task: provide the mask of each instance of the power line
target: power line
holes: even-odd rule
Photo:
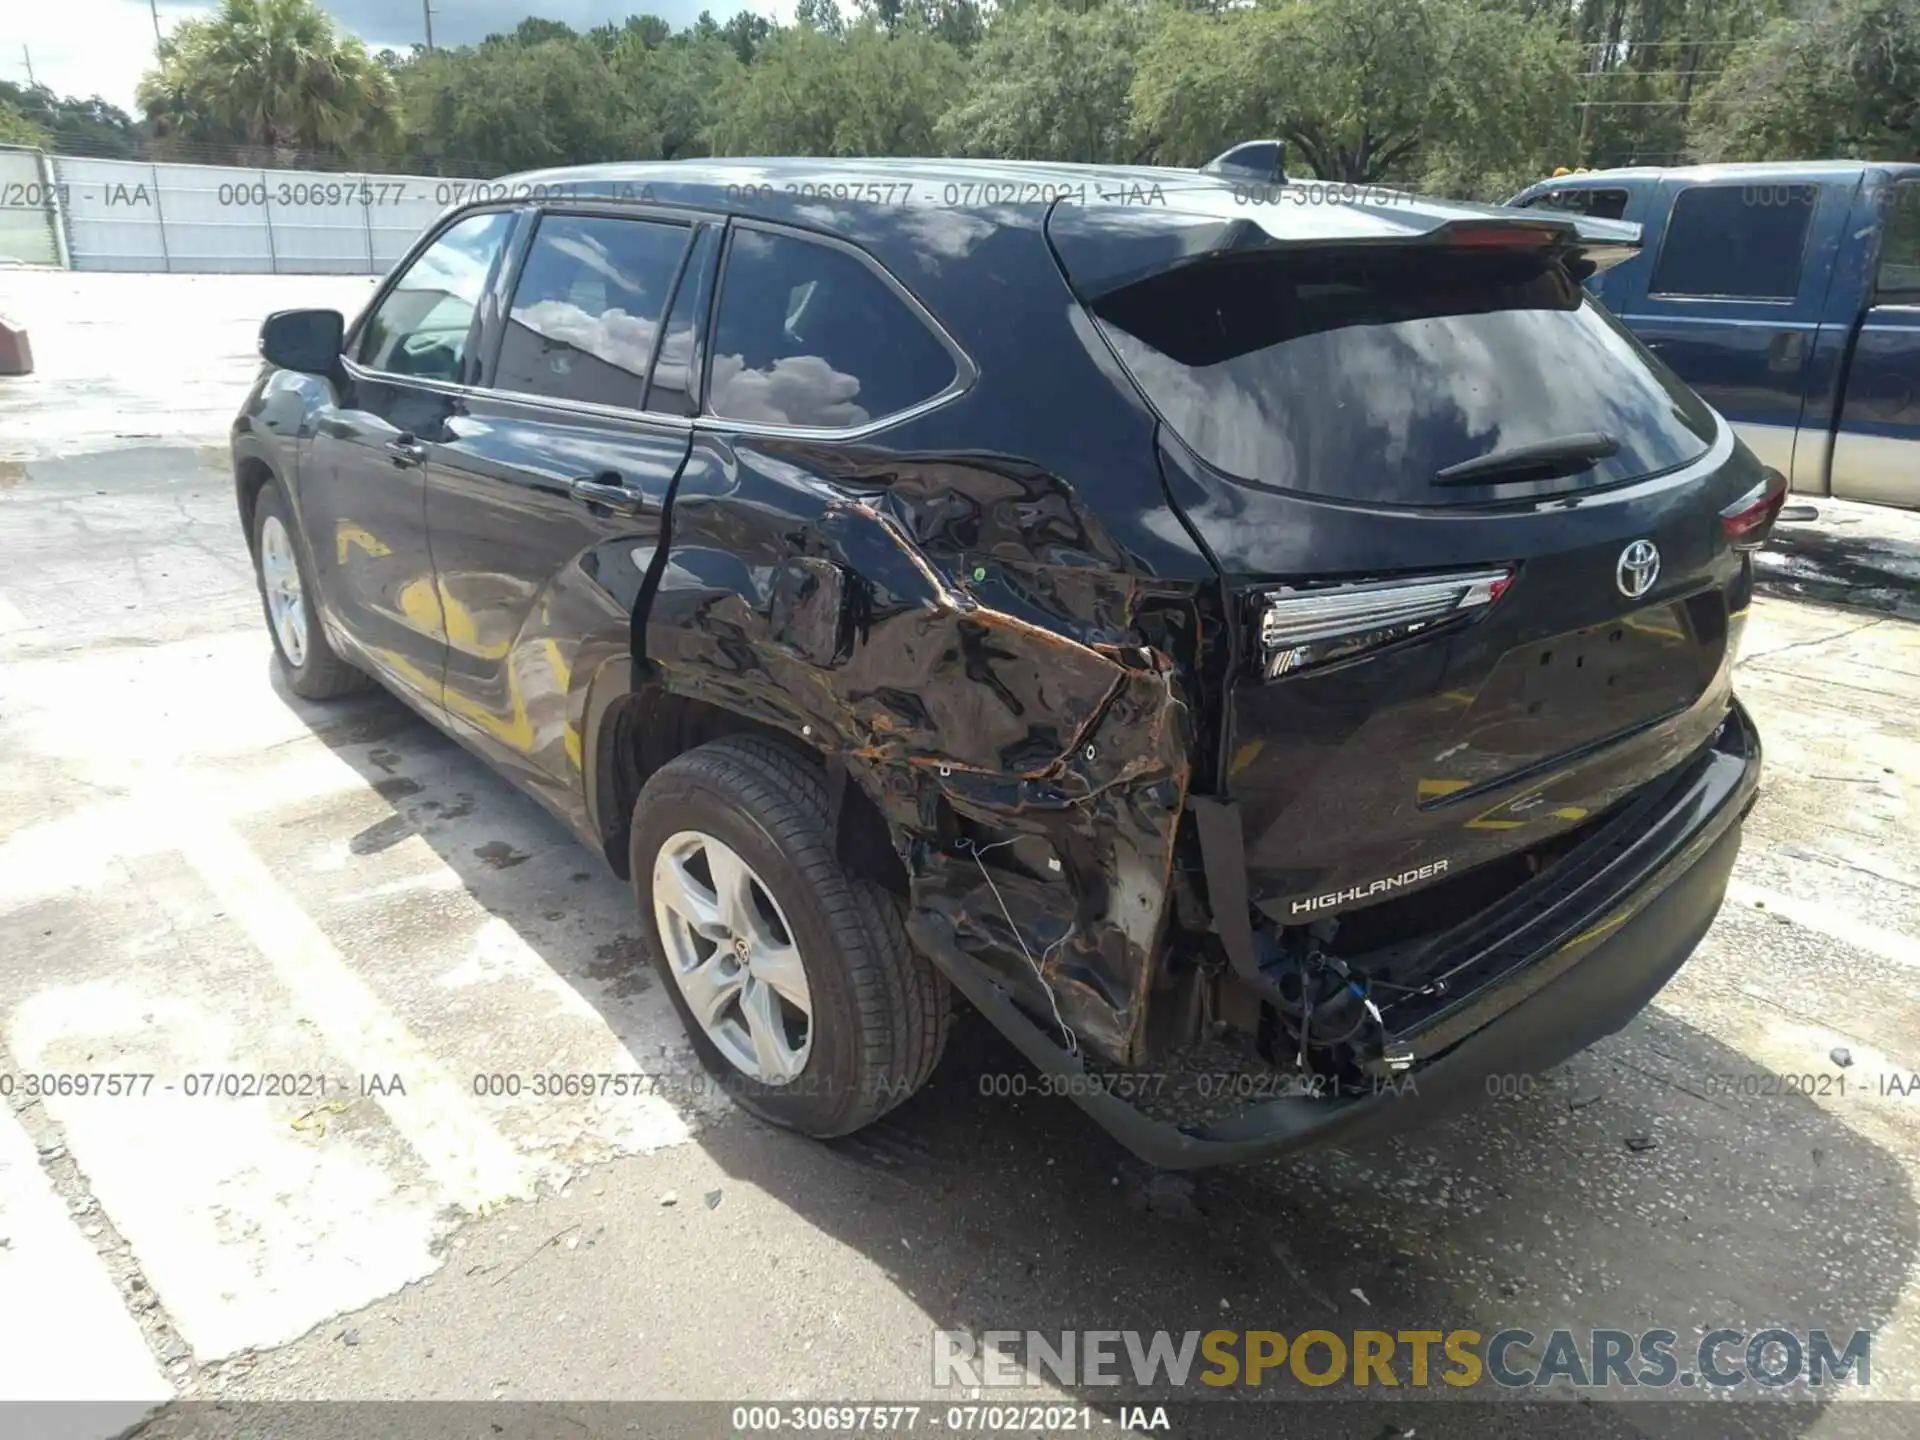
[[[1693,77],[1715,77],[1731,73],[1727,70],[1647,70],[1622,68],[1609,70],[1582,71],[1580,79],[1639,79]]]
[[[1576,108],[1629,107],[1646,107],[1679,108],[1681,102],[1677,99],[1658,100],[1584,100],[1575,102]],[[1745,103],[1744,97],[1703,98],[1691,96],[1686,103],[1689,108],[1711,105],[1731,105]]]
[[[1706,40],[1636,40],[1577,42],[1581,48],[1594,49],[1678,48],[1716,48],[1742,45],[1750,42],[1742,39]]]

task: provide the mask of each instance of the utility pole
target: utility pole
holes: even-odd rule
[[[23,43],[22,48],[26,66],[26,70],[29,82],[29,88],[37,88],[37,83],[35,79],[31,62],[30,49],[27,44]]]
[[[423,17],[425,29],[425,49],[430,54],[434,49],[432,33],[432,11],[431,0],[422,0]]]
[[[162,34],[157,9],[157,0],[150,0],[150,8],[156,41],[156,54],[162,42]]]

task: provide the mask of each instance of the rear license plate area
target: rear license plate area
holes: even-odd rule
[[[1517,648],[1502,658],[1482,688],[1466,722],[1475,750],[1522,759],[1557,753],[1683,709],[1700,696],[1710,676],[1682,602],[1650,607],[1604,623]]]

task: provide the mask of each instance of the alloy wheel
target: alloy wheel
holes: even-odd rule
[[[303,587],[290,536],[278,516],[268,515],[261,529],[261,570],[269,617],[285,657],[296,668],[304,663],[307,645],[307,622]]]
[[[804,1070],[812,1043],[812,1007],[807,975],[792,929],[770,891],[744,859],[727,844],[701,831],[677,831],[660,847],[653,866],[652,897],[657,930],[672,975],[697,1023],[730,1063],[744,1075],[770,1087],[790,1083]]]

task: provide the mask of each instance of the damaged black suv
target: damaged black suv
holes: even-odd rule
[[[233,429],[238,503],[287,684],[315,699],[379,680],[547,804],[633,884],[646,943],[702,1059],[757,1114],[821,1137],[861,1128],[920,1087],[940,1055],[955,989],[1139,1156],[1168,1167],[1242,1159],[1423,1117],[1502,1073],[1546,1067],[1630,1020],[1701,940],[1721,901],[1759,774],[1759,743],[1731,685],[1753,568],[1786,487],[1581,288],[1595,269],[1633,253],[1636,226],[1174,171],[931,161],[701,161],[546,172],[503,183],[436,222],[350,326],[334,311],[282,311],[262,327],[263,370]]]

